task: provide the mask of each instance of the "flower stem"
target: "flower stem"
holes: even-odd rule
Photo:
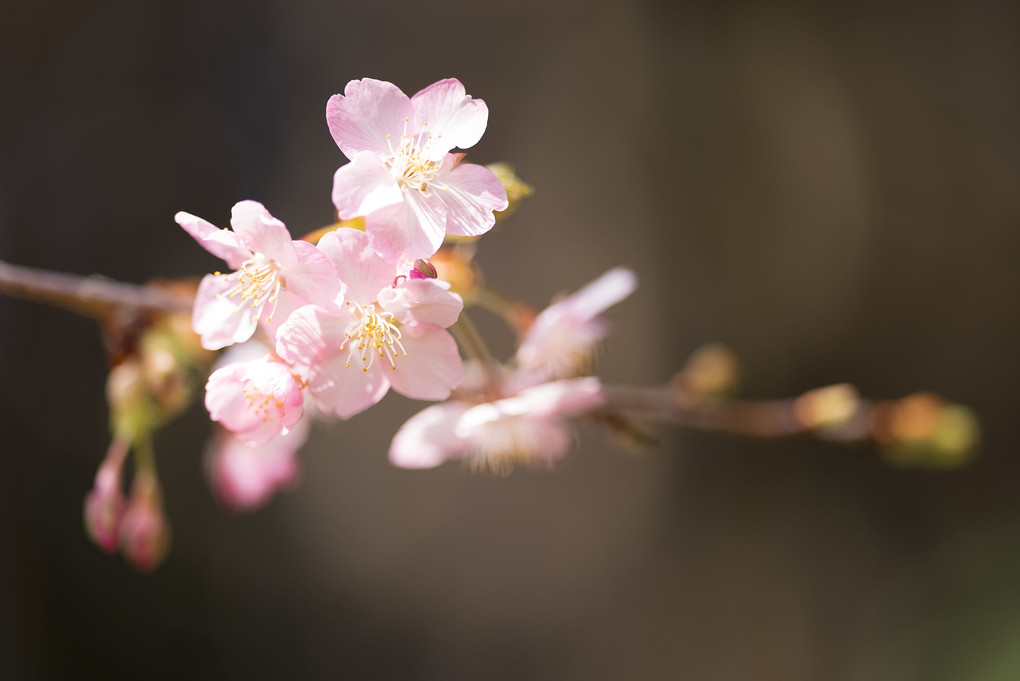
[[[523,336],[534,320],[537,315],[537,311],[529,305],[511,296],[484,285],[479,285],[474,292],[474,302],[483,308],[488,310],[506,321],[515,331],[519,337]]]
[[[466,313],[462,312],[456,323],[449,328],[461,348],[468,357],[479,362],[483,367],[486,373],[486,390],[498,395],[498,388],[500,384],[500,371],[498,365],[492,356],[480,334]]]

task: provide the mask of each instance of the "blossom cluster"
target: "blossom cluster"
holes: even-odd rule
[[[569,451],[575,436],[563,419],[597,409],[606,399],[597,378],[582,375],[595,345],[607,332],[604,309],[628,296],[635,286],[634,274],[619,268],[533,317],[515,355],[506,366],[481,356],[465,363],[450,329],[460,321],[465,302],[434,262],[447,237],[477,237],[486,233],[509,204],[505,184],[487,167],[466,162],[464,151],[480,141],[489,113],[484,101],[470,97],[457,79],[442,80],[409,97],[391,83],[364,78],[350,83],[327,103],[326,120],[334,141],[348,161],[334,173],[332,196],[339,225],[316,238],[298,239],[258,201],[240,201],[233,209],[227,230],[192,214],[179,212],[175,221],[205,249],[225,262],[225,269],[204,276],[198,289],[191,322],[205,350],[229,349],[207,380],[204,405],[219,428],[207,458],[213,488],[223,503],[238,510],[262,505],[277,489],[293,484],[299,475],[295,454],[307,436],[311,419],[324,416],[349,419],[379,402],[391,388],[408,398],[440,402],[412,417],[395,435],[388,457],[397,466],[422,469],[456,458],[475,468],[504,473],[516,463],[551,464]]]

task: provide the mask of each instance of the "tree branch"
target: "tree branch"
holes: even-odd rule
[[[0,260],[0,292],[13,296],[54,305],[92,318],[103,318],[115,311],[186,311],[192,309],[194,294],[182,288],[155,284],[138,285],[112,281],[102,277],[73,275],[13,265]]]

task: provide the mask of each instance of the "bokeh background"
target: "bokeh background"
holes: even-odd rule
[[[219,679],[342,678],[375,679],[1011,680],[1020,678],[1020,516],[1017,406],[1020,287],[1020,7],[979,0],[900,3],[688,2],[382,2],[4,1],[0,18],[0,260],[129,281],[202,274],[217,264],[172,222],[181,209],[225,225],[233,202],[257,198],[299,234],[330,222],[331,175],[343,159],[324,126],[324,102],[350,79],[375,76],[412,91],[453,75],[490,106],[490,127],[470,159],[511,162],[538,191],[500,231],[481,240],[479,258],[490,283],[540,306],[620,263],[637,269],[642,288],[619,308],[598,371],[608,381],[652,384],[666,379],[706,340],[731,344],[745,362],[744,395],[775,398],[846,380],[876,398],[932,389],[976,408],[985,427],[981,456],[966,470],[904,471],[883,463],[873,450],[802,442],[762,443],[662,430],[660,445],[640,454],[620,452],[595,427],[582,427],[580,450],[555,473],[516,472],[506,480],[470,475],[453,465],[426,472],[397,471],[384,458],[392,432],[422,405],[394,396],[351,422],[318,428],[304,452],[302,485],[253,515],[233,515],[215,504],[201,472],[207,422],[199,406],[159,433],[156,445],[175,542],[163,568],[145,577],[91,546],[81,528],[81,503],[108,443],[102,345],[93,323],[60,310],[0,297],[0,674],[3,679]],[[511,347],[499,323],[479,314],[482,328],[502,354]]]

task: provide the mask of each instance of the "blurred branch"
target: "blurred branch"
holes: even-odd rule
[[[951,467],[966,463],[975,453],[980,437],[980,425],[971,410],[930,393],[916,393],[897,400],[868,400],[860,398],[854,386],[840,384],[814,389],[792,399],[751,400],[720,397],[698,398],[678,388],[679,381],[675,379],[671,385],[656,387],[607,386],[608,403],[594,414],[618,432],[642,434],[630,421],[661,423],[687,428],[752,438],[775,439],[801,436],[838,444],[877,443],[888,460],[899,465],[935,467]]]
[[[155,311],[186,311],[191,309],[194,297],[192,291],[154,284],[140,285],[112,281],[102,277],[73,275],[13,265],[0,260],[0,292],[13,296],[54,305],[92,318],[105,318],[115,311],[125,310],[134,311],[150,310]]]

